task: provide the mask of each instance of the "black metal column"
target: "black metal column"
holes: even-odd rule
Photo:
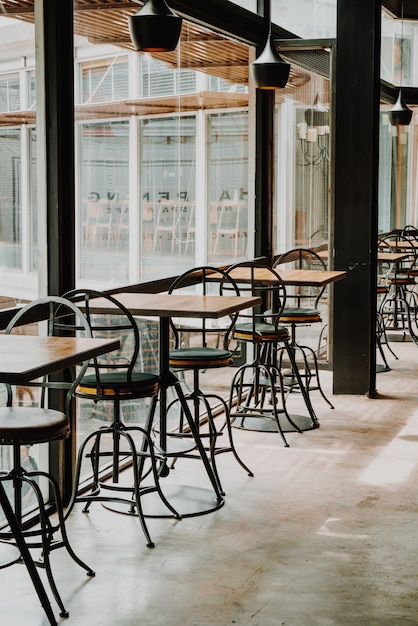
[[[334,225],[335,269],[347,269],[347,279],[335,286],[333,319],[334,323],[333,355],[334,377],[334,394],[374,394],[376,385],[376,352],[375,335],[376,313],[376,252],[378,203],[379,111],[381,8],[381,2],[376,0],[337,0],[337,46],[335,75],[335,145],[334,158],[335,168]]]
[[[46,267],[39,270],[47,272],[43,280],[44,290],[50,295],[58,295],[74,287],[75,281],[75,210],[74,157],[74,93],[73,0],[35,0],[35,15],[37,54],[37,123],[38,131],[37,140],[40,145],[38,154],[43,155],[44,162],[38,160],[38,171],[44,186],[44,196],[37,201],[45,204],[38,207],[38,213],[43,216],[42,224],[46,226]]]
[[[266,90],[257,90],[256,99],[256,161],[255,188],[256,192],[255,205],[255,256],[265,256],[272,260],[273,250],[273,208],[274,186],[274,110],[275,104],[274,91]]]
[[[37,117],[37,133],[38,211],[39,231],[38,235],[39,261],[38,271],[40,295],[59,295],[75,287],[75,195],[74,120],[74,73],[73,0],[35,0],[36,77]],[[72,467],[75,456],[75,435],[63,443],[49,444],[50,470],[58,481],[64,500],[68,500],[72,485]],[[63,410],[64,392],[55,391],[49,395],[49,406]]]

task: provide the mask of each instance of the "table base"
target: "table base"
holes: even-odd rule
[[[211,513],[221,508],[225,502],[223,498],[218,500],[213,490],[187,485],[164,485],[163,491],[167,499],[181,517],[193,517]],[[174,518],[173,514],[167,508],[161,500],[157,492],[152,492],[142,496],[141,500],[144,516],[148,518]],[[135,506],[131,507],[122,503],[105,503],[104,507],[115,512],[127,515],[136,515],[136,511]]]
[[[245,417],[243,426],[242,424],[236,422],[241,422],[241,420],[238,416],[232,427],[243,430],[247,430],[263,432],[278,432],[276,423],[273,417],[263,417]],[[290,418],[298,427],[302,431],[313,430],[319,428],[319,422],[313,422],[309,416],[297,415],[290,414]],[[298,432],[288,421],[285,415],[279,415],[279,420],[283,433],[294,432]]]

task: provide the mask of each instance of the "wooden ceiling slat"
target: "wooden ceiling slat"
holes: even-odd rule
[[[155,58],[164,62],[173,68],[184,67],[215,75],[233,83],[248,83],[248,47],[244,44],[232,41],[199,25],[184,21],[181,36],[181,44],[175,52],[155,54]],[[75,0],[74,27],[76,35],[86,37],[91,43],[114,45],[129,50],[134,50],[129,34],[128,17],[137,11],[141,3],[131,0]],[[34,0],[2,0],[3,15],[9,15],[27,22],[34,22]]]

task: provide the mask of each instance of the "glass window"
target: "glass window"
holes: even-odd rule
[[[22,268],[22,231],[21,196],[21,136],[20,129],[2,129],[0,133],[0,155],[1,181],[0,204],[0,267],[18,269]]]
[[[287,87],[283,95],[277,98],[277,130],[276,143],[277,167],[275,197],[277,207],[275,225],[275,254],[282,253],[296,246],[315,247],[327,243],[330,205],[330,179],[329,175],[330,159],[330,146],[329,79],[320,75],[300,70],[293,66],[292,70],[298,77],[299,86],[297,90]]]
[[[292,2],[272,2],[272,20],[273,22],[298,36],[308,39],[317,38],[332,38],[336,36],[336,4],[337,0],[292,0]]]
[[[129,123],[125,121],[81,124],[80,129],[80,160],[81,166],[79,171],[81,196],[79,231],[80,277],[112,283],[126,283],[128,278],[129,219],[128,149],[129,143]]]
[[[20,110],[20,91],[19,74],[12,74],[5,76],[0,76],[0,112],[6,112],[16,111]]]
[[[164,63],[153,58],[149,55],[141,57],[142,87],[142,96],[146,98],[171,95],[175,94],[192,92],[196,91],[196,72],[185,70],[173,70]]]
[[[230,0],[230,1],[239,6],[256,13],[257,11],[257,0]]]
[[[414,62],[415,54],[415,45],[418,35],[418,23],[410,20],[394,19],[383,11],[382,16],[381,66],[381,77],[388,82],[397,85],[412,86],[417,84],[418,76],[418,70],[415,66]]]
[[[248,113],[233,113],[211,114],[208,118],[208,170],[209,192],[208,230],[208,258],[211,263],[235,262],[246,258],[248,238]]]
[[[29,167],[29,212],[30,234],[30,271],[37,271],[38,267],[38,228],[37,205],[37,150],[36,139],[37,137],[36,128],[31,128],[29,131],[29,150],[30,154]]]
[[[35,71],[32,71],[28,73],[28,80],[29,84],[28,91],[28,109],[34,109],[36,106],[36,78]]]
[[[125,55],[118,55],[109,59],[98,60],[81,63],[81,90],[80,103],[93,103],[115,101],[127,98],[129,94],[128,79],[128,57]]]
[[[196,164],[196,119],[194,115],[148,119],[141,121],[141,177],[140,189],[141,205],[141,249],[143,278],[147,280],[178,273],[190,266],[195,255],[196,209],[196,191],[195,186]]]

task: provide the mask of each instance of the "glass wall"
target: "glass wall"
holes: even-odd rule
[[[272,2],[272,21],[294,34],[305,39],[324,38],[334,38],[336,35],[336,12],[337,0],[292,0],[292,2]]]
[[[79,209],[80,279],[99,280],[111,283],[126,283],[128,278],[128,265],[129,231],[126,227],[129,223],[129,173],[128,162],[129,140],[129,124],[127,120],[119,122],[102,122],[83,124],[79,126],[80,152],[79,185],[81,192],[81,203]]]
[[[1,180],[0,205],[0,237],[1,241],[0,252],[0,267],[14,269],[22,269],[22,215],[21,192],[21,129],[7,129],[3,128],[0,132],[0,174]]]

